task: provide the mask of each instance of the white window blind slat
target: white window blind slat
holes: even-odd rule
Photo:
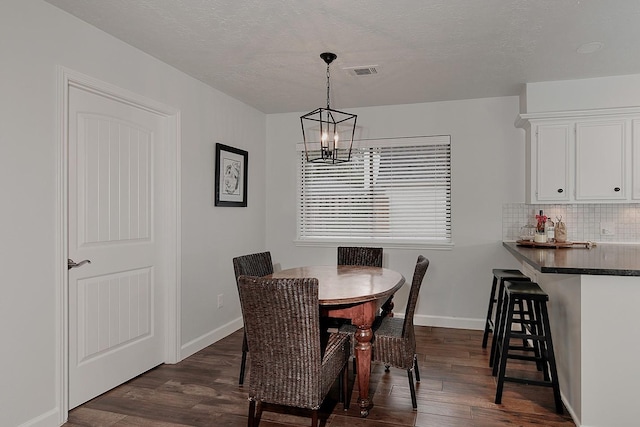
[[[449,136],[437,136],[354,142],[351,162],[346,164],[306,163],[304,152],[300,152],[298,206],[298,240],[349,238],[363,238],[377,240],[399,240],[430,242],[451,242],[451,149]]]

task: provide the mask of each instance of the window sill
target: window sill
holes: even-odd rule
[[[317,239],[298,239],[294,240],[294,244],[299,247],[326,247],[349,246],[358,246],[383,247],[386,249],[418,249],[441,250],[452,250],[455,246],[453,242],[421,241],[384,240],[378,239]]]

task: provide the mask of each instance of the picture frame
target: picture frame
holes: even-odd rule
[[[215,206],[226,207],[247,207],[248,167],[248,152],[237,148],[225,145],[220,143],[216,143],[215,150],[215,180],[214,185],[215,191]]]

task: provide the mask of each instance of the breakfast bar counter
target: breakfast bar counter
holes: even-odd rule
[[[598,244],[590,249],[576,246],[568,248],[541,248],[521,246],[514,242],[503,242],[503,247],[521,263],[521,271],[539,284],[549,296],[549,313],[562,399],[578,426],[601,427],[622,427],[637,425],[640,418],[640,406],[637,402],[637,387],[640,382],[640,340],[635,329],[640,298],[640,244]]]
[[[570,248],[542,248],[523,246],[519,245],[515,242],[503,242],[503,246],[518,259],[525,262],[541,273],[572,274],[625,276],[640,276],[640,245],[630,244],[598,244],[589,249],[583,246]]]

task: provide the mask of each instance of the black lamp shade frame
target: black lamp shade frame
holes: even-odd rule
[[[355,132],[357,119],[357,115],[329,108],[319,108],[300,117],[301,121],[305,152],[307,162],[326,163],[332,164],[349,162],[351,158],[352,148]],[[332,135],[344,135],[348,138],[338,140],[337,145],[334,139],[329,138],[325,141],[322,140],[322,132]],[[319,150],[313,150],[316,143],[319,147]],[[315,157],[314,152],[319,151],[319,156]],[[314,135],[318,135],[316,140]]]
[[[356,127],[357,115],[336,110],[330,108],[330,73],[329,66],[337,57],[335,53],[325,52],[319,55],[327,65],[327,99],[326,108],[319,108],[300,117],[302,129],[306,161],[311,162],[332,164],[349,162],[351,158],[352,146]],[[315,157],[317,152],[321,153],[319,157]],[[314,134],[319,138],[316,142]]]

